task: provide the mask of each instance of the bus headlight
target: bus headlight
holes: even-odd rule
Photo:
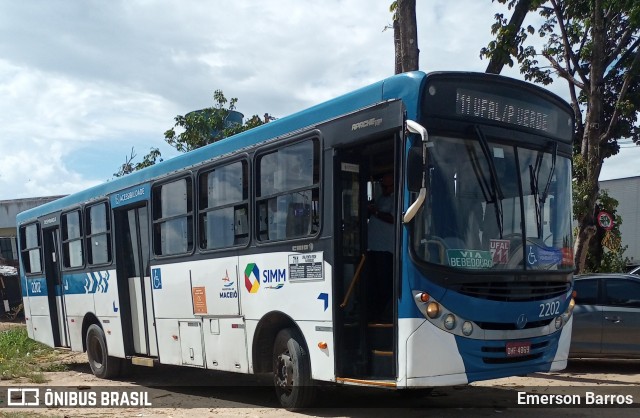
[[[471,322],[469,321],[465,321],[462,326],[462,331],[465,336],[470,336],[473,331],[473,326]]]
[[[429,318],[433,319],[438,317],[440,312],[440,308],[438,303],[434,302],[432,302],[428,304],[426,311]]]
[[[568,322],[571,316],[575,306],[575,300],[576,299],[572,298],[566,310],[563,314],[562,317],[564,321],[564,322]]]
[[[555,318],[555,327],[556,329],[560,329],[561,328],[563,324],[563,320],[562,316],[559,316]]]
[[[455,316],[452,314],[447,314],[444,320],[444,325],[447,330],[451,330],[455,327],[456,321]]]

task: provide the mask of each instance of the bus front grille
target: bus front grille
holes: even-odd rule
[[[458,290],[462,294],[473,297],[490,300],[511,302],[516,301],[529,301],[542,300],[560,296],[568,292],[570,286],[570,282],[546,281],[531,281],[529,282],[480,282],[466,283],[462,284]]]

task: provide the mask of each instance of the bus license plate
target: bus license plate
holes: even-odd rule
[[[530,354],[531,344],[530,342],[508,342],[506,345],[506,356],[511,357],[524,356]]]

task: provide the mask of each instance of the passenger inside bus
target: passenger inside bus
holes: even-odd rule
[[[391,314],[393,289],[392,285],[393,271],[394,231],[395,210],[394,185],[393,173],[389,172],[383,175],[379,183],[382,192],[368,205],[368,252],[367,256],[369,272],[369,285],[376,291],[368,292],[367,308],[368,307],[368,319],[382,319]]]

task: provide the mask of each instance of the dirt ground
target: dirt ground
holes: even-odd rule
[[[85,354],[61,351],[60,360],[68,365],[68,371],[45,373],[48,382],[35,385],[23,379],[16,381],[0,381],[0,417],[4,415],[1,400],[8,387],[64,387],[86,391],[129,391],[142,390],[147,392],[152,408],[125,407],[119,408],[48,408],[20,409],[29,416],[98,417],[174,417],[178,418],[211,417],[279,417],[286,416],[359,417],[400,415],[410,417],[425,416],[426,409],[440,416],[467,416],[475,405],[486,405],[477,415],[539,416],[543,411],[539,409],[515,410],[511,408],[516,391],[545,392],[547,387],[569,394],[574,393],[584,395],[585,390],[631,396],[636,407],[640,402],[640,361],[607,362],[591,360],[571,362],[567,370],[555,373],[539,373],[523,377],[513,377],[448,388],[436,388],[428,398],[407,400],[393,393],[359,388],[329,388],[320,390],[319,405],[332,405],[327,408],[296,413],[279,408],[268,377],[215,372],[182,367],[162,366],[151,368],[135,367],[130,377],[117,380],[102,380],[92,375]],[[576,410],[562,410],[562,416],[609,416],[608,411],[581,408]],[[610,416],[636,416],[638,408],[620,410]],[[0,331],[22,324],[0,322]]]

